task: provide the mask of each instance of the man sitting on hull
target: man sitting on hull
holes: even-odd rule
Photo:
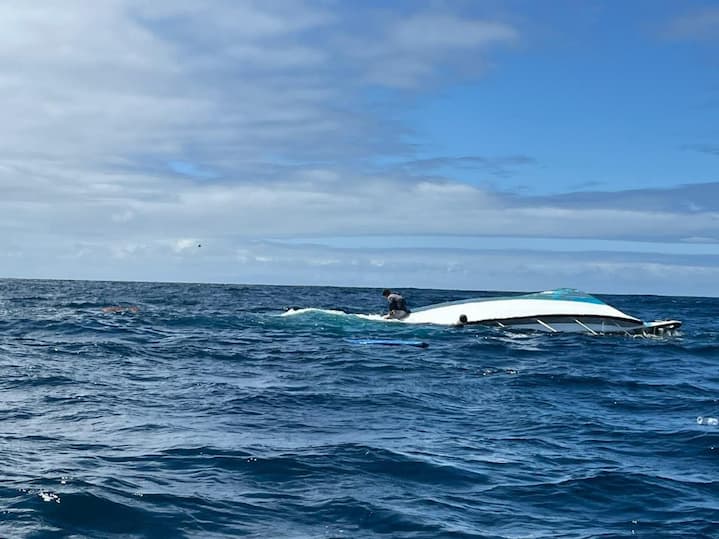
[[[383,318],[392,319],[402,319],[408,316],[411,312],[407,306],[405,300],[402,295],[389,289],[383,289],[383,295],[387,300],[389,304],[389,313]]]

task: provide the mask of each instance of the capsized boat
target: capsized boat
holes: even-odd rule
[[[537,330],[547,332],[576,332],[594,334],[661,335],[672,334],[682,323],[676,320],[662,320],[647,322],[626,314],[587,293],[572,289],[557,289],[533,294],[503,297],[475,298],[432,305],[415,309],[402,321],[407,323],[453,325],[465,325],[474,324],[504,328]]]

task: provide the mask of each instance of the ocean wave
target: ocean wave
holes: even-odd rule
[[[713,473],[719,449],[719,428],[706,418],[719,418],[719,382],[714,365],[719,333],[706,326],[719,306],[713,299],[632,297],[637,312],[673,312],[684,321],[682,336],[663,339],[553,335],[477,327],[455,328],[389,323],[371,312],[384,308],[375,290],[168,284],[5,281],[0,340],[3,403],[0,457],[2,463],[0,537],[124,537],[128,538],[325,537],[547,537],[711,537],[719,523],[719,487]],[[345,339],[421,339],[429,348],[354,346]],[[449,292],[414,290],[412,300],[417,305],[443,300]],[[138,313],[102,313],[104,305],[139,305]],[[283,305],[317,306],[283,314]]]

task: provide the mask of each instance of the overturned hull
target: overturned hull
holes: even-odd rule
[[[670,320],[634,323],[619,319],[591,316],[551,315],[499,320],[490,320],[462,323],[458,325],[465,325],[474,324],[522,330],[531,330],[555,333],[566,332],[596,334],[620,334],[650,336],[670,335],[682,325],[680,321]]]
[[[681,322],[676,320],[667,320],[647,322],[626,314],[590,295],[573,289],[559,289],[520,296],[489,298],[478,298],[427,306],[415,310],[403,321],[407,323],[454,325],[480,325],[504,328],[534,330],[554,333],[563,332],[574,332],[594,334],[663,335],[674,331],[681,326]]]

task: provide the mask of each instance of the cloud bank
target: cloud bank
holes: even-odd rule
[[[3,46],[0,56],[0,110],[5,128],[0,132],[0,222],[5,233],[0,241],[0,256],[6,276],[114,279],[359,284],[372,286],[389,278],[418,286],[519,289],[530,283],[544,289],[566,274],[566,279],[617,288],[615,276],[665,272],[668,279],[716,280],[715,259],[640,259],[628,261],[587,254],[579,264],[568,264],[571,258],[527,251],[490,252],[474,248],[470,238],[462,250],[404,249],[394,240],[387,240],[387,249],[354,249],[309,245],[313,236],[353,237],[359,235],[396,236],[449,235],[694,242],[719,242],[719,183],[685,185],[667,190],[629,190],[617,193],[573,193],[533,198],[480,186],[484,180],[542,164],[526,154],[419,157],[407,139],[408,127],[391,110],[448,84],[483,78],[498,51],[512,52],[523,39],[523,29],[505,20],[462,11],[462,4],[400,4],[396,7],[350,6],[337,2],[165,1],[110,0],[98,3],[69,0],[65,2],[10,2],[0,6]],[[474,171],[478,181],[469,185],[451,176],[451,168]],[[307,238],[293,247],[272,242],[281,238]],[[647,280],[631,277],[622,288]]]

